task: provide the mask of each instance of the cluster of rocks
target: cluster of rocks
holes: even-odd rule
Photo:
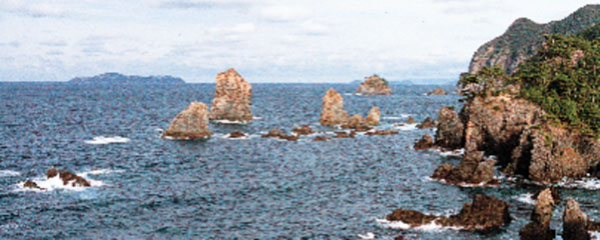
[[[358,87],[355,93],[359,94],[372,95],[388,95],[392,93],[392,91],[390,87],[388,82],[384,79],[379,77],[379,76],[375,74],[369,77],[365,77],[365,81]]]
[[[272,138],[290,141],[297,141],[299,138],[299,136],[295,134],[292,134],[288,135],[282,130],[277,128],[269,131],[268,133],[261,136],[263,138]],[[311,131],[313,130],[308,126],[307,126],[310,130]]]
[[[322,99],[322,108],[320,120],[321,125],[330,126],[339,125],[344,129],[353,129],[360,132],[368,131],[374,126],[379,125],[381,114],[379,107],[372,107],[368,114],[367,118],[365,120],[361,115],[356,114],[349,118],[347,113],[344,109],[343,97],[331,87]]]
[[[48,179],[53,178],[58,176],[62,181],[64,186],[70,185],[73,187],[89,187],[91,186],[90,182],[82,177],[75,174],[71,172],[64,170],[59,170],[55,168],[51,168],[47,171],[46,176]],[[45,190],[45,189],[41,187],[34,181],[29,180],[24,183],[24,187],[32,189]]]

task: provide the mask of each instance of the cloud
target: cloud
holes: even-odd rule
[[[208,29],[208,32],[214,35],[231,35],[244,34],[251,33],[256,31],[256,26],[252,23],[242,23],[237,25],[229,26],[220,26],[212,27]]]
[[[68,16],[66,9],[62,6],[57,4],[37,3],[27,3],[22,1],[8,0],[3,0],[0,4],[0,10],[11,13],[36,18],[48,18],[46,17],[55,18],[62,18]]]
[[[318,23],[315,22],[311,20],[309,20],[304,22],[300,25],[302,29],[306,34],[313,35],[318,35],[325,34],[328,30],[328,29],[325,25]]]
[[[308,13],[305,9],[297,7],[277,6],[270,6],[262,9],[260,12],[261,15],[265,20],[275,22],[287,22],[299,20],[306,19],[308,15]]]
[[[62,47],[67,46],[67,43],[65,41],[61,40],[57,40],[53,41],[52,40],[50,41],[45,41],[39,42],[39,45],[43,46],[52,47]]]
[[[233,1],[223,0],[219,1],[213,0],[172,0],[168,1],[164,1],[158,5],[162,8],[171,9],[203,9],[226,8],[244,8],[249,7],[250,3],[246,1]]]

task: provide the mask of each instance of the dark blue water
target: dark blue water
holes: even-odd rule
[[[337,84],[253,84],[253,113],[260,118],[248,125],[209,125],[216,136],[207,141],[172,141],[159,139],[160,129],[166,129],[171,119],[192,101],[211,102],[215,84],[155,85],[72,85],[64,83],[1,83],[0,91],[0,239],[51,239],[55,238],[122,239],[156,238],[163,239],[358,239],[357,235],[371,232],[379,239],[390,239],[399,235],[419,239],[518,239],[518,231],[527,221],[532,206],[517,200],[516,195],[538,191],[537,187],[518,187],[510,183],[497,188],[481,187],[463,188],[439,183],[426,179],[440,163],[458,161],[433,152],[416,152],[410,146],[424,133],[433,134],[432,130],[402,130],[399,135],[381,136],[359,136],[353,139],[335,139],[325,142],[314,142],[307,138],[292,142],[252,137],[245,140],[229,140],[221,136],[236,130],[255,135],[276,127],[289,131],[295,125],[307,124],[324,131],[332,131],[318,125],[322,97],[330,86],[342,93],[352,93],[356,85]],[[485,193],[510,202],[512,215],[518,219],[499,232],[486,235],[452,230],[424,231],[385,228],[376,221],[400,206],[436,214],[454,213],[476,193]],[[351,114],[366,115],[371,106],[378,106],[382,112],[382,128],[391,128],[392,124],[404,122],[409,114],[419,121],[427,117],[436,117],[438,108],[450,105],[459,106],[458,96],[423,96],[435,86],[393,86],[394,95],[372,97],[344,95],[346,110]],[[93,170],[105,170],[100,174],[90,174],[86,177],[103,184],[84,190],[58,189],[51,191],[24,191],[17,185],[29,179],[41,179],[47,169],[53,166],[79,173],[88,173]],[[598,206],[598,193],[592,190],[578,189],[562,189],[563,193],[578,199],[584,210],[594,218],[600,215],[594,206]],[[128,138],[131,142],[93,145],[85,142],[98,136],[119,136]],[[560,228],[560,208],[555,211],[554,227]]]

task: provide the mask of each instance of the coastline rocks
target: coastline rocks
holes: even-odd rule
[[[208,110],[207,106],[202,103],[196,102],[192,102],[188,107],[177,115],[172,121],[168,129],[164,132],[162,136],[163,138],[186,139],[196,139],[208,137],[212,135],[212,133],[208,128]]]
[[[341,131],[335,131],[337,132],[333,132],[337,135],[333,137],[336,138],[354,138],[356,134],[356,133],[357,132],[353,131],[349,133]]]
[[[315,133],[309,125],[304,125],[300,127],[294,127],[292,130],[292,132],[296,133],[298,135],[310,135],[314,133]]]
[[[444,90],[439,87],[427,93],[428,96],[435,95],[448,95],[448,93],[444,91]]]
[[[407,124],[414,124],[415,122],[414,118],[411,116],[409,116],[407,120]]]
[[[464,126],[453,107],[444,107],[439,110],[438,116],[438,120],[437,129],[435,134],[436,138],[435,144],[443,148],[452,149],[456,149],[461,148],[464,144],[463,142]]]
[[[29,180],[24,183],[23,187],[33,189],[45,190],[43,188],[39,187],[40,186],[36,183],[30,180]]]
[[[428,117],[424,120],[424,121],[415,127],[421,129],[432,128],[436,126],[436,123]]]
[[[576,201],[571,198],[569,198],[566,203],[566,204],[563,216],[563,231],[562,235],[563,239],[568,240],[589,240],[590,236],[587,225],[588,221],[587,215],[580,209],[579,205]]]
[[[349,118],[347,122],[341,126],[343,130],[344,129],[353,129],[357,131],[362,132],[370,130],[371,128],[364,119],[360,115],[356,114]]]
[[[233,132],[229,134],[228,138],[240,138],[247,137],[247,135],[241,132],[236,132],[238,131],[234,132]]]
[[[553,208],[556,203],[553,198],[551,190],[547,188],[539,193],[535,202],[535,206],[533,211],[531,215],[531,222],[529,223],[519,231],[520,239],[525,240],[547,240],[554,239],[555,234],[554,230],[550,229],[550,221],[552,217]]]
[[[459,213],[448,217],[443,217],[424,214],[417,211],[401,209],[397,209],[391,214],[385,217],[389,221],[401,221],[413,227],[434,223],[444,226],[451,227],[460,227],[468,231],[480,231],[485,232],[497,229],[501,226],[508,224],[511,220],[508,207],[508,203],[489,196],[476,194],[471,203],[465,203]]]
[[[370,136],[379,135],[394,135],[399,133],[398,131],[389,129],[384,129],[386,130],[380,130],[370,131],[366,132],[366,135]]]
[[[358,87],[355,93],[369,95],[387,95],[391,94],[392,91],[388,83],[385,79],[379,77],[379,76],[375,74],[369,77],[365,77],[365,81]]]
[[[442,180],[450,184],[460,184],[465,183],[467,184],[496,183],[494,176],[494,166],[496,162],[494,159],[484,158],[482,156],[483,152],[479,151],[470,151],[465,153],[464,157],[456,167],[452,167],[451,165],[445,164],[439,165],[432,176],[433,179]]]
[[[210,120],[225,120],[239,122],[250,122],[253,117],[251,110],[251,102],[252,88],[250,84],[246,81],[232,68],[231,68],[226,71],[218,74],[216,78],[216,86],[215,93],[209,116]]]
[[[52,178],[58,176],[60,177],[63,182],[63,185],[67,185],[67,184],[71,183],[71,186],[76,187],[90,187],[91,185],[88,181],[81,177],[75,174],[68,171],[63,170],[59,170],[55,168],[52,168],[47,171],[47,178]]]
[[[315,141],[326,141],[332,138],[325,136],[317,136],[312,140]]]
[[[321,125],[325,125],[328,126],[332,125],[345,124],[348,120],[348,115],[343,108],[343,99],[341,95],[334,90],[335,89],[330,88],[326,94],[322,99],[322,110],[320,120]]]
[[[272,138],[290,141],[297,141],[299,138],[299,136],[295,135],[287,135],[280,129],[273,129],[268,132],[268,133],[261,136],[263,138]]]
[[[371,126],[375,126],[380,124],[380,120],[381,112],[379,108],[377,107],[372,107],[370,110],[366,119],[366,123]]]
[[[430,135],[426,134],[422,136],[422,138],[415,143],[413,148],[416,150],[425,150],[433,147],[433,139]]]

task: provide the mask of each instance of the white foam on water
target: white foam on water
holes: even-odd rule
[[[20,173],[15,171],[9,170],[0,170],[0,177],[4,177],[19,176],[20,174]]]
[[[165,132],[164,131],[164,129],[160,128],[156,128],[155,131],[161,133]]]
[[[119,173],[124,172],[124,170],[102,169],[97,169],[75,174],[86,179],[90,183],[90,187],[72,186],[72,182],[68,182],[65,186],[62,179],[58,175],[52,178],[40,177],[31,180],[35,182],[41,189],[24,188],[24,182],[17,183],[17,189],[14,191],[20,192],[25,191],[44,192],[48,192],[60,189],[62,190],[79,191],[83,191],[91,187],[100,187],[105,185],[103,181],[91,179],[87,176],[92,175],[103,175],[113,173]]]
[[[216,123],[223,124],[237,124],[244,125],[250,123],[247,121],[234,121],[228,120],[222,119],[224,120],[212,120]]]
[[[449,157],[447,156],[459,157],[464,155],[464,148],[460,148],[462,149],[451,150],[453,151],[448,151],[434,150],[435,151],[440,152],[438,153],[442,156]]]
[[[123,143],[127,143],[130,142],[130,139],[128,138],[118,136],[108,137],[101,136],[97,136],[90,140],[83,141],[87,144],[92,144],[96,145],[101,144]]]
[[[412,227],[408,224],[405,223],[401,221],[390,221],[386,219],[376,219],[377,222],[385,228],[401,229],[403,230],[412,229],[425,232],[436,232],[450,230],[460,230],[464,229],[462,227],[448,226],[443,226],[439,224],[435,223],[435,221],[433,221],[427,224],[421,225],[416,227]]]
[[[405,123],[404,125],[400,126],[394,126],[394,128],[399,130],[406,131],[410,131],[418,129],[415,127],[419,124],[415,123],[413,124],[409,124]]]
[[[586,177],[579,180],[572,180],[564,179],[560,182],[556,183],[557,186],[568,188],[579,188],[591,190],[599,190],[600,188],[600,179]]]
[[[529,193],[525,193],[515,196],[512,197],[512,198],[518,201],[529,205],[533,205],[535,204],[535,200],[533,199],[533,195],[535,194]]]
[[[362,239],[368,240],[375,239],[375,235],[371,232],[369,232],[363,235],[364,234],[357,234],[358,237]]]
[[[591,236],[591,239],[600,239],[600,232],[590,231],[589,232]]]
[[[499,187],[502,185],[500,184],[486,184],[485,182],[481,182],[476,184],[471,183],[461,182],[462,183],[452,184],[450,185],[456,185],[462,187]],[[434,179],[428,176],[426,176],[423,178],[427,181],[431,181],[438,182],[444,184],[449,184],[451,183],[447,183],[445,179]],[[501,178],[494,176],[494,180],[499,181],[500,181]]]
[[[403,113],[399,115],[403,118],[407,118],[411,116],[410,114],[405,114]]]
[[[405,118],[401,116],[385,116],[383,117],[382,118],[382,119],[395,120],[399,120]]]
[[[262,117],[254,116],[253,115],[253,120],[262,120],[263,118]]]

